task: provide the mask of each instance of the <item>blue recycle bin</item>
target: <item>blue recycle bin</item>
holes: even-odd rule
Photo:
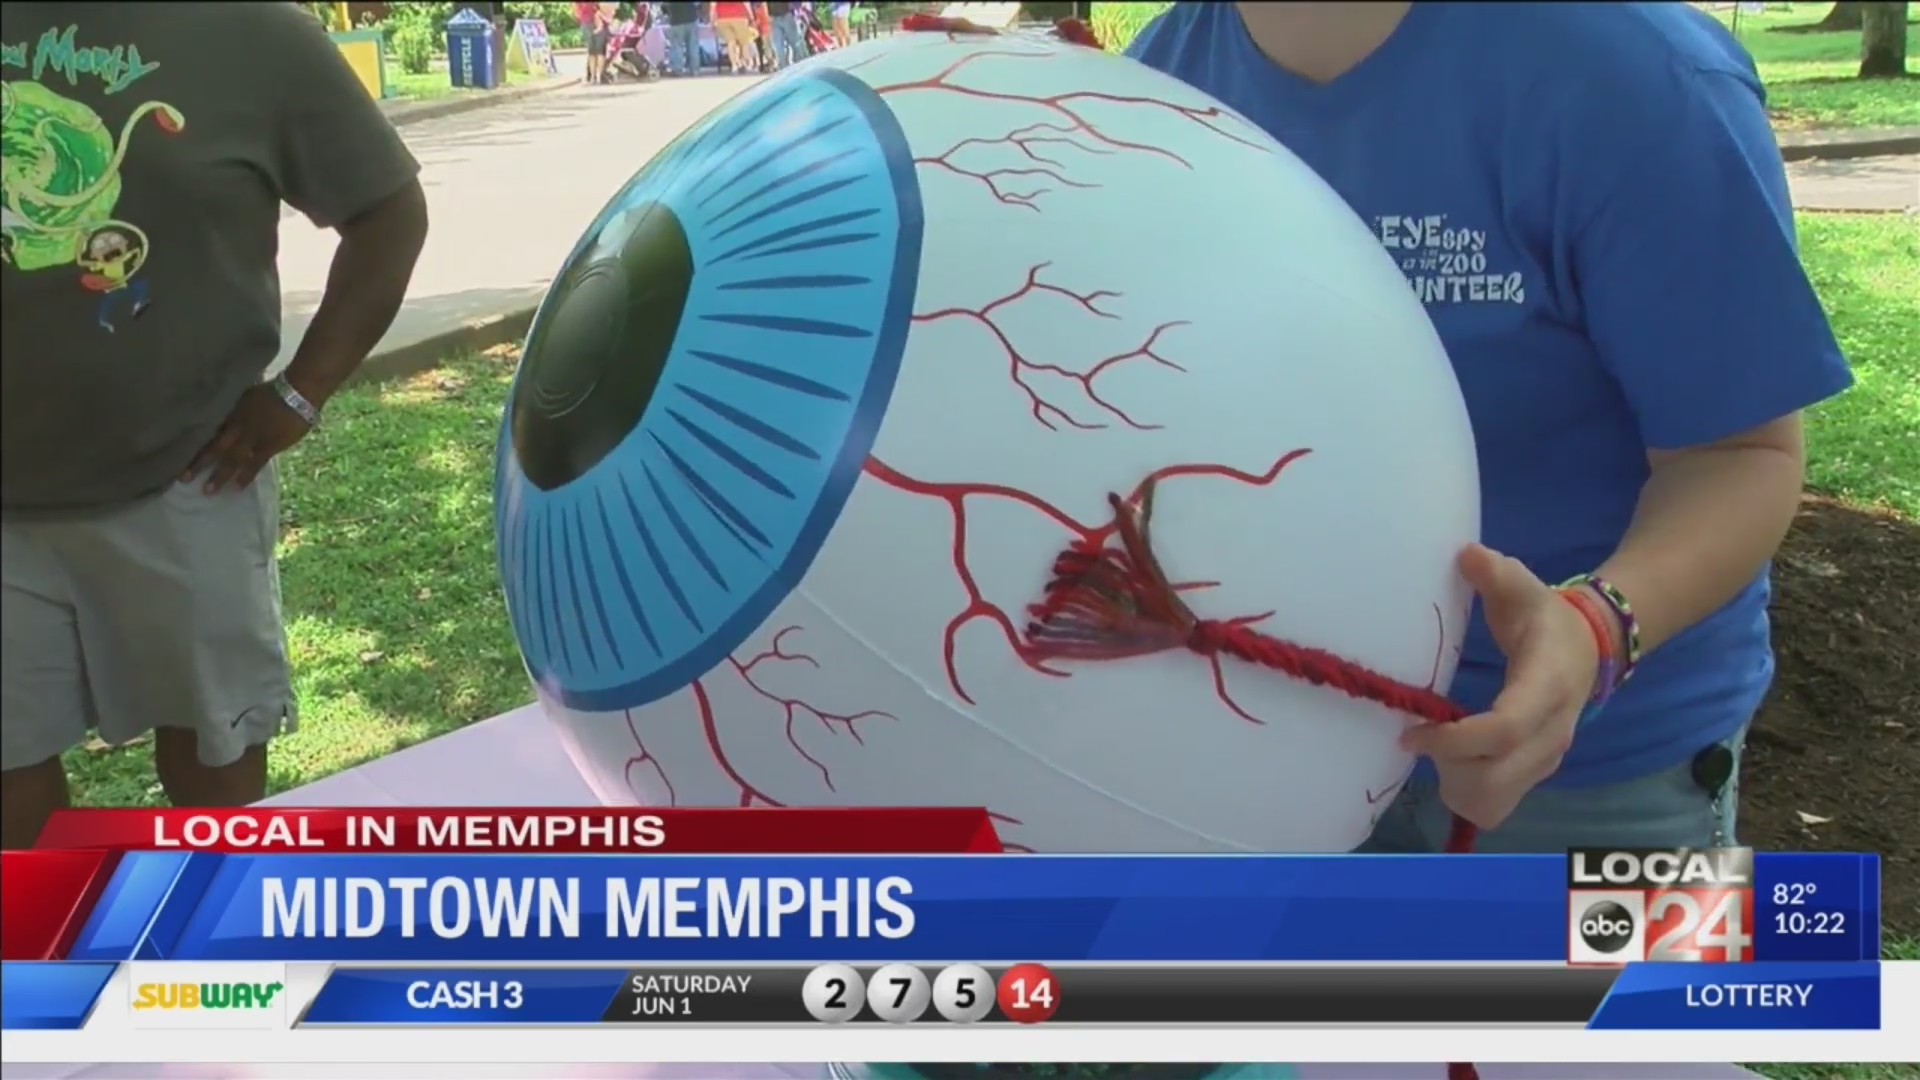
[[[497,55],[493,40],[494,28],[490,21],[470,9],[462,9],[446,23],[448,67],[452,85],[457,88],[491,90],[500,86],[505,74],[496,63]]]

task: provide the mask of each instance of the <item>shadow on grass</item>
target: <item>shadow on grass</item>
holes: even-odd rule
[[[344,393],[330,406],[327,425],[280,460],[283,529],[280,555],[283,601],[301,723],[299,732],[275,743],[270,761],[272,791],[285,790],[519,706],[532,699],[493,571],[492,479],[494,446],[512,366],[507,358],[461,361],[406,381]],[[67,757],[77,801],[83,805],[150,805],[160,801],[144,747],[113,750],[97,744]]]
[[[1798,220],[1802,259],[1828,314],[1841,347],[1853,369],[1856,385],[1848,392],[1811,410],[1807,419],[1810,486],[1860,502],[1881,504],[1920,520],[1920,352],[1912,344],[1920,338],[1920,221],[1889,215],[1801,215]]]
[[[316,439],[284,462],[281,569],[296,687],[303,709],[301,733],[276,748],[272,766],[276,791],[325,775],[523,704],[531,698],[493,569],[492,485],[498,424],[512,369],[505,360],[480,358],[345,398],[329,423],[337,437]]]
[[[1829,1063],[1825,1064],[1755,1064],[1746,1067],[1771,1080],[1915,1080],[1916,1072],[1912,1065],[1896,1064]]]
[[[1857,26],[1830,26],[1822,20],[1765,27],[1767,32],[1794,35],[1823,34],[1861,34],[1861,28]],[[1915,28],[1920,26],[1920,20],[1910,19],[1905,22],[1909,33],[1913,33]]]
[[[491,508],[494,445],[512,368],[507,358],[474,358],[390,386],[354,389],[333,402],[326,427],[281,460],[285,528],[281,553],[285,608],[303,727],[276,745],[271,763],[274,790],[296,786],[518,706],[531,699],[494,574]],[[1803,522],[1782,559],[1780,615],[1781,679],[1752,758],[1749,827],[1777,847],[1835,846],[1886,852],[1888,897],[1914,898],[1920,875],[1911,828],[1920,781],[1911,752],[1920,700],[1911,696],[1920,626],[1889,621],[1920,609],[1908,571],[1920,564],[1912,523],[1854,513],[1907,544],[1880,570],[1861,530]],[[1862,385],[1815,412],[1809,426],[1816,486],[1920,514],[1920,355],[1920,225],[1835,217],[1802,221],[1803,252]],[[144,752],[78,751],[67,759],[83,805],[143,805],[158,800]],[[1850,672],[1858,694],[1910,694],[1889,699],[1910,711],[1874,712],[1885,727],[1862,735],[1863,711],[1843,693]],[[1905,761],[1907,785],[1873,789],[1858,778],[1888,772]],[[1868,624],[1897,627],[1873,640],[1909,643],[1888,653],[1853,634]],[[1806,831],[1800,812],[1848,823]],[[1810,703],[1801,719],[1779,719],[1775,712],[1803,699]],[[1862,795],[1829,810],[1841,793]],[[1885,672],[1865,664],[1886,657]],[[1805,681],[1830,670],[1827,682]]]
[[[1777,125],[1798,129],[1865,128],[1896,128],[1920,125],[1920,78],[1862,80],[1844,75],[1767,79],[1767,110]]]
[[[1887,76],[1869,79],[1863,79],[1857,76],[1818,76],[1784,80],[1780,85],[1799,87],[1856,87],[1866,91],[1904,87],[1920,81],[1920,73],[1910,71],[1902,75]]]

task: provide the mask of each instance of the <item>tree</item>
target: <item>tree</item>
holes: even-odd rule
[[[1907,45],[1906,38],[1906,15],[1909,4],[1903,0],[1897,2],[1862,2],[1862,58],[1859,74],[1860,78],[1901,78],[1906,76]]]
[[[1861,29],[1863,25],[1864,9],[1873,5],[1863,0],[1839,0],[1825,17],[1817,23],[1812,25],[1811,30],[1823,32]]]

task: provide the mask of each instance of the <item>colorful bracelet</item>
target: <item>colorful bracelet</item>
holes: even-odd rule
[[[1618,654],[1613,635],[1607,624],[1608,615],[1600,603],[1583,589],[1557,589],[1557,594],[1577,612],[1588,627],[1595,643],[1597,655],[1597,669],[1594,683],[1590,690],[1589,704],[1596,705],[1604,703],[1620,682],[1621,659]]]
[[[1641,658],[1641,640],[1639,626],[1631,604],[1622,592],[1604,579],[1592,574],[1580,574],[1559,585],[1560,590],[1589,590],[1603,602],[1619,625],[1625,649],[1615,686],[1624,683],[1637,667]]]

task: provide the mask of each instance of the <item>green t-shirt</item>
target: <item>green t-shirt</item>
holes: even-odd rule
[[[292,3],[8,3],[0,7],[0,92],[4,95],[0,296],[0,511],[11,517],[55,517],[99,512],[157,493],[177,478],[280,351],[281,298],[276,261],[283,203],[330,229],[404,188],[419,167],[317,20]]]

